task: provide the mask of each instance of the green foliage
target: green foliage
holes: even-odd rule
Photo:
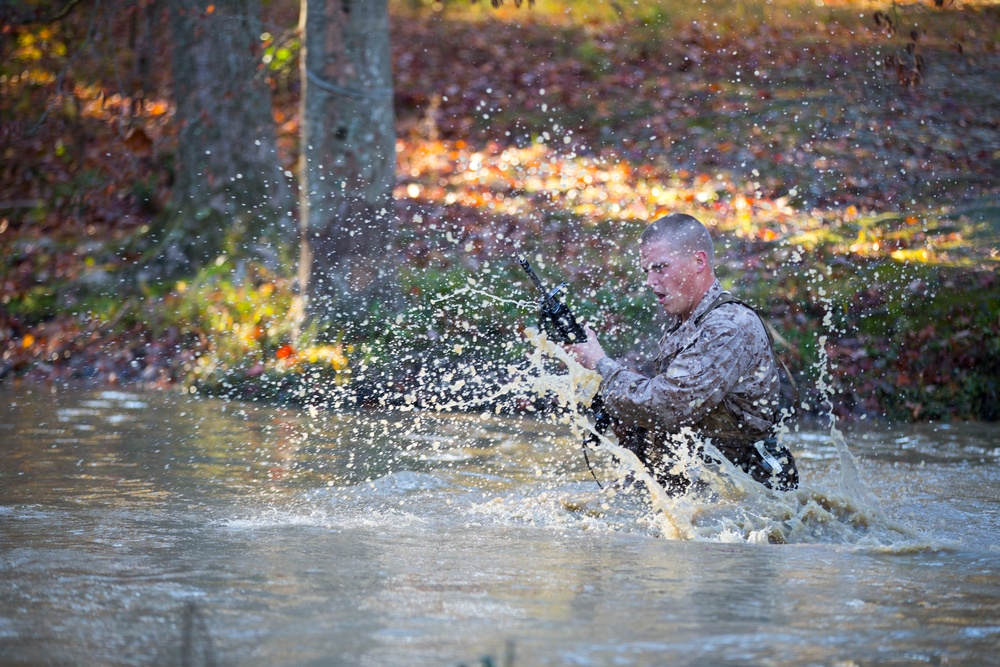
[[[165,297],[159,328],[174,326],[197,332],[212,342],[212,359],[204,364],[237,370],[270,360],[277,349],[291,341],[292,324],[287,316],[291,309],[291,293],[264,268],[255,265],[243,270],[244,275],[237,277],[235,268],[223,260],[203,269],[191,281],[179,281]]]
[[[606,73],[611,68],[613,64],[611,60],[601,47],[599,43],[589,36],[576,44],[574,48],[573,55],[576,61],[580,63],[587,72],[593,75],[600,75]]]
[[[277,39],[266,33],[262,37],[264,44],[262,63],[272,72],[288,73],[294,67],[301,49],[301,41],[296,37],[290,37],[283,39]]]
[[[57,294],[51,285],[37,285],[27,290],[18,300],[10,302],[7,306],[12,314],[19,316],[30,322],[36,322],[53,317],[58,311],[57,306]]]
[[[874,413],[894,420],[966,418],[995,420],[998,368],[995,351],[1000,344],[1000,284],[994,272],[882,256],[854,258],[846,262],[840,253],[831,252],[835,242],[816,242],[807,251],[776,244],[761,256],[762,272],[737,276],[723,269],[723,279],[749,302],[758,305],[787,345],[778,348],[803,385],[815,381],[820,368],[829,368],[835,380],[837,409],[847,413]],[[827,337],[824,350],[818,346],[819,337]]]
[[[512,346],[505,344],[514,338],[524,315],[531,302],[521,295],[512,267],[496,267],[496,274],[488,264],[485,271],[474,272],[459,263],[444,267],[404,267],[401,276],[404,293],[408,295],[408,305],[397,320],[396,334],[404,339],[404,347],[420,354],[431,350],[453,360],[488,355],[498,359],[513,359]]]

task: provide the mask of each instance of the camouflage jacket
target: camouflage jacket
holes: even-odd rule
[[[600,393],[611,415],[625,424],[644,428],[663,435],[675,433],[687,425],[703,437],[748,443],[770,436],[778,417],[779,377],[767,334],[761,319],[749,308],[737,303],[725,303],[705,314],[723,290],[716,280],[687,321],[681,322],[677,316],[660,341],[655,377],[645,377],[606,357],[596,365],[602,379]]]

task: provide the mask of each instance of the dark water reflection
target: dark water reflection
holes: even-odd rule
[[[639,500],[598,495],[569,434],[536,422],[469,415],[328,415],[162,394],[0,387],[0,665],[470,665],[510,658],[513,665],[863,665],[990,664],[1000,643],[1000,444],[995,426],[963,425],[854,430],[846,435],[867,484],[891,521],[907,526],[902,532],[857,524],[833,533],[817,521],[789,544],[751,544],[722,529],[688,541],[661,539]],[[826,433],[805,431],[791,436],[806,480],[834,488],[839,456]]]

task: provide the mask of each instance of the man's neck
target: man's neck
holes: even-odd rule
[[[697,297],[689,311],[680,315],[681,321],[682,323],[688,321],[702,303],[716,281],[714,275],[710,275],[710,277],[707,281],[707,283],[703,285],[698,297]]]

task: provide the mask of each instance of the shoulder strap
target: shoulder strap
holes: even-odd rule
[[[705,311],[698,316],[695,321],[695,326],[700,326],[707,315],[712,312],[715,308],[728,303],[737,303],[745,306],[756,312],[752,307],[748,306],[728,292],[723,291],[709,306]]]
[[[723,291],[695,321],[695,325],[699,326],[708,314],[718,307],[730,303],[735,303],[750,309],[761,321],[768,339],[773,358],[784,372],[793,390],[795,409],[797,410],[800,403],[800,394],[796,383],[788,368],[776,351],[771,328],[756,309],[735,297],[731,293]]]

